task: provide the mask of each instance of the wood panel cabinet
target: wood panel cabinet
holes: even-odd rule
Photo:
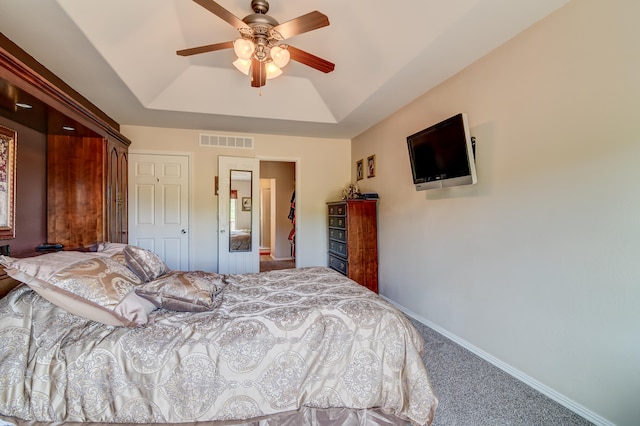
[[[377,200],[346,200],[344,201],[328,203],[329,267],[334,269],[373,291],[378,293],[378,264],[377,241]]]
[[[97,242],[105,241],[127,243],[127,165],[128,145],[124,142],[114,139],[98,137],[82,137],[49,135],[48,140],[47,189],[47,243],[61,243],[67,248],[89,247]]]
[[[119,124],[6,37],[0,33],[0,95],[1,114],[11,120],[45,134],[47,142],[47,210],[41,214],[47,217],[47,243],[59,243],[70,249],[90,246],[100,241],[127,242],[127,152],[130,141],[119,132]],[[23,109],[16,107],[17,103],[28,103],[32,108]]]

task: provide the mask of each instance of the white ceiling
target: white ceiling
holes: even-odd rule
[[[260,133],[343,138],[352,138],[511,38],[569,0],[397,0],[393,2],[349,0],[295,1],[271,0],[269,14],[282,23],[317,9],[329,17],[330,26],[289,38],[286,43],[337,64],[334,72],[326,74],[293,61],[285,67],[283,75],[268,82],[261,90],[250,87],[250,79],[232,67],[233,49],[185,57],[176,55],[176,50],[233,40],[239,35],[232,26],[191,0],[1,0],[0,5],[0,31],[121,124],[251,133]],[[219,4],[241,19],[252,12],[249,0],[216,0]]]

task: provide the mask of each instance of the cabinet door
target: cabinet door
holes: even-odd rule
[[[118,197],[118,152],[116,147],[112,144],[108,142],[107,146],[109,150],[108,157],[108,167],[107,184],[108,204],[107,227],[108,238],[110,242],[119,242],[117,228],[118,230],[118,207],[117,203]]]
[[[127,153],[127,149],[116,142],[112,141],[108,141],[107,146],[108,151],[107,156],[107,177],[106,182],[107,200],[107,218],[106,222],[107,234],[110,242],[127,243],[127,192],[128,188],[127,181],[128,162]]]
[[[47,243],[61,243],[67,248],[86,247],[105,239],[104,228],[104,140],[99,138],[50,135],[48,139],[47,152]]]
[[[119,173],[118,186],[118,197],[117,195],[118,206],[119,242],[124,243],[128,243],[128,153],[124,149],[119,156],[119,165],[118,169]]]

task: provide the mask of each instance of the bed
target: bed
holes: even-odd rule
[[[0,258],[9,275],[23,282],[0,301],[0,419],[18,425],[86,423],[157,424],[291,424],[430,425],[437,405],[421,355],[422,343],[420,335],[402,313],[374,293],[329,268],[313,267],[249,274],[221,275],[197,271],[171,271],[152,253],[133,246],[111,245],[97,253],[53,253],[31,259]]]

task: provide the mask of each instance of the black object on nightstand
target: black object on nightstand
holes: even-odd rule
[[[64,246],[62,244],[58,243],[46,243],[40,245],[36,247],[36,251],[57,251],[62,250]]]

